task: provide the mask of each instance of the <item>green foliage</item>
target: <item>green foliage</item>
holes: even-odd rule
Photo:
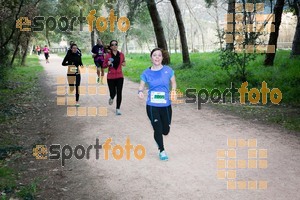
[[[208,7],[209,9],[216,0],[205,0],[206,5],[207,9]]]
[[[34,181],[28,185],[21,187],[19,192],[17,192],[18,197],[20,197],[24,199],[25,200],[32,200],[36,199],[37,187],[37,181]]]
[[[226,50],[221,50],[219,60],[219,66],[225,70],[229,76],[231,81],[233,82],[237,81],[241,81],[243,82],[247,81],[247,77],[248,73],[246,67],[248,66],[249,62],[255,60],[256,56],[256,54],[248,54],[244,52],[242,53],[237,53],[232,51]]]
[[[44,69],[39,65],[38,56],[27,56],[27,65],[22,67],[18,66],[14,66],[5,72],[7,72],[3,78],[0,83],[0,123],[5,123],[11,120],[24,111],[18,105],[30,103],[32,94],[38,94],[35,90],[38,86],[39,73]],[[14,152],[19,151],[23,148],[16,145],[18,142],[18,138],[16,135],[8,134],[4,131],[0,131],[0,136],[0,185],[1,199],[10,199],[16,196],[23,199],[36,199],[38,180],[36,179],[27,185],[22,186],[16,185],[16,180],[18,180],[22,177],[19,177],[17,171],[10,167],[9,163],[13,161],[17,156]],[[1,160],[8,155],[11,156],[11,160]]]
[[[20,103],[26,103],[26,101],[30,101],[30,95],[25,95],[35,88],[37,83],[39,74],[43,69],[41,66],[37,65],[39,59],[35,56],[28,56],[27,61],[27,66],[20,67],[16,66],[5,71],[5,75],[3,75],[3,79],[0,80],[0,93],[2,94],[0,97],[0,122],[3,122],[9,119],[15,112],[19,112],[16,105]],[[5,138],[6,138],[5,134],[3,137],[0,132],[0,134],[1,138]],[[16,98],[16,96],[23,97],[25,98]]]
[[[10,193],[16,188],[16,176],[13,170],[10,168],[6,166],[3,166],[3,162],[1,162],[0,165],[0,190],[1,192]]]
[[[279,88],[283,94],[283,102],[295,106],[300,105],[300,86],[299,88],[300,80],[300,72],[299,74],[300,59],[298,58],[293,59],[289,59],[290,51],[279,50],[276,54],[275,63],[274,67],[264,67],[263,64],[264,55],[260,55],[256,60],[250,63],[249,68],[250,73],[251,71],[251,77],[250,75],[248,81],[253,87],[260,85],[263,80],[267,82],[269,88]]]
[[[250,74],[247,70],[250,62],[256,59],[257,54],[252,52],[253,53],[248,53],[246,49],[247,45],[260,45],[263,43],[258,39],[263,33],[258,33],[248,32],[245,28],[237,33],[233,33],[234,37],[242,36],[244,37],[243,41],[233,41],[234,49],[221,49],[219,59],[219,64],[222,68],[226,70],[232,82],[239,81],[245,82]],[[246,5],[244,0],[243,3],[243,17],[242,24],[254,23],[256,21],[253,21],[256,11],[249,13],[246,12]],[[258,3],[259,1],[255,2],[251,0],[246,3]],[[222,35],[226,34],[222,30]]]
[[[177,79],[178,88],[183,91],[187,88],[198,88],[196,89],[206,88],[211,89],[217,86],[220,87],[225,88],[230,86],[229,80],[226,75],[226,72],[220,69],[216,64],[218,53],[203,53],[201,54],[195,53],[190,54],[192,64],[192,68],[188,69],[182,69],[182,58],[181,54],[171,54],[171,62],[170,66],[175,70],[176,79]],[[126,59],[126,67],[124,67],[124,74],[132,80],[138,82],[139,82],[141,73],[147,68],[151,66],[150,55],[148,54],[127,54]]]

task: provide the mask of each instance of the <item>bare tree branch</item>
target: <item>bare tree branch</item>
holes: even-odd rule
[[[13,23],[12,30],[11,34],[10,35],[6,40],[6,41],[2,43],[0,47],[3,47],[7,45],[8,43],[12,38],[14,34],[16,29],[15,27],[15,23]],[[18,10],[15,16],[15,20],[13,21],[16,21],[19,17],[19,15],[21,11],[24,1],[25,0],[21,0]]]

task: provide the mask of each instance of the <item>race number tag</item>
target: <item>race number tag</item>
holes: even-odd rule
[[[77,73],[77,68],[75,67],[70,67],[70,71],[75,73],[76,71]]]
[[[158,92],[152,91],[151,94],[151,100],[150,98],[151,103],[166,103],[165,94],[165,92]]]

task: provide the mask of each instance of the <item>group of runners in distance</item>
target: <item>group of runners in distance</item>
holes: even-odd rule
[[[170,67],[162,64],[163,58],[163,50],[159,48],[156,48],[151,51],[150,56],[152,64],[151,66],[144,70],[140,77],[141,79],[137,94],[140,99],[144,99],[145,97],[144,93],[145,85],[148,84],[148,93],[146,103],[146,112],[154,131],[154,139],[158,147],[160,160],[169,160],[164,147],[163,137],[169,134],[172,116],[171,97],[170,93],[175,96],[176,94],[176,82],[174,72]],[[124,76],[122,71],[122,67],[126,66],[126,63],[124,54],[118,50],[118,40],[111,40],[107,49],[103,44],[101,39],[97,39],[97,44],[93,47],[91,51],[97,71],[97,82],[103,85],[104,75],[104,69],[108,67],[107,80],[109,95],[108,104],[112,105],[116,96],[116,115],[121,115],[120,107],[122,100],[122,92],[124,81]],[[76,98],[76,102],[75,106],[79,107],[79,88],[81,79],[79,66],[83,66],[82,59],[81,60],[82,52],[75,43],[71,41],[70,46],[62,63],[63,66],[68,66],[68,80],[70,92],[76,90],[75,96]]]
[[[41,53],[41,51],[45,52],[44,53],[44,57],[45,56],[46,63],[49,63],[49,52],[50,50],[46,44],[43,49],[41,49],[39,45],[37,45],[35,49],[36,52],[39,57]]]

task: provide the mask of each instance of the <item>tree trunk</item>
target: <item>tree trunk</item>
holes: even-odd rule
[[[49,38],[49,34],[47,33],[49,33],[46,29],[46,38],[48,45],[49,49],[51,46]],[[42,48],[41,45],[40,48]]]
[[[122,52],[125,56],[128,52],[128,44],[127,46],[128,38],[128,34],[127,31],[124,35],[124,41],[122,47]]]
[[[98,33],[96,32],[98,32],[95,25],[94,27],[93,25],[93,30],[91,34],[91,45],[92,43],[91,50],[95,44],[96,46],[97,40],[99,37],[98,38]]]
[[[4,30],[5,32],[4,28],[3,23],[0,19],[0,61],[1,65],[4,65],[6,63],[8,56],[7,51],[8,53],[8,49],[7,46],[3,46],[4,36]],[[0,77],[1,79],[1,75],[0,73]]]
[[[95,44],[95,41],[94,36],[95,34],[94,30],[92,30],[90,35],[91,37],[91,50]]]
[[[30,48],[30,53],[29,51],[30,54],[28,55],[32,55],[32,54],[34,47],[34,45],[32,44]]]
[[[7,22],[3,19],[1,19],[0,22],[0,61],[1,65],[10,65],[9,60],[10,51],[9,49],[9,45],[11,41],[14,37],[16,29],[17,30],[18,30],[16,27],[16,23],[7,24]],[[11,14],[12,17],[13,15],[13,19],[10,20],[13,20],[15,22],[19,19],[19,15],[23,6],[24,6],[24,0],[21,0],[19,5],[18,7],[16,2],[15,8],[10,10]],[[4,9],[1,8],[1,12],[4,12]],[[1,6],[4,2],[5,1],[1,1]],[[11,24],[13,26],[10,28]],[[10,12],[7,10],[6,10],[6,11]]]
[[[18,52],[18,50],[19,46],[16,46],[16,47],[12,56],[11,62],[10,65],[11,67],[13,64],[15,59]],[[19,43],[17,44],[19,45]]]
[[[177,53],[177,37],[174,38],[174,43],[175,53]]]
[[[126,54],[129,53],[128,46],[128,38],[127,40],[128,35],[126,33],[126,45],[125,43]]]
[[[182,18],[181,12],[176,0],[171,0],[171,3],[174,10],[174,12],[178,26],[180,37],[181,44],[182,48],[182,53],[183,63],[186,64],[190,64],[190,60],[188,48],[186,37],[186,34],[184,24]]]
[[[155,0],[147,0],[147,7],[149,11],[150,16],[153,24],[155,34],[157,43],[157,46],[162,49],[163,49],[164,53],[163,54],[164,59],[163,60],[163,64],[169,64],[170,62],[170,58],[168,50],[167,42],[166,41],[164,32],[162,24],[161,19],[157,10]]]
[[[205,41],[203,31],[201,31],[201,38],[203,48],[202,46],[203,49],[203,52],[205,52]]]
[[[171,50],[171,38],[169,37],[168,36],[169,40],[169,46],[168,44],[169,50],[170,55],[172,53]]]
[[[14,53],[13,53],[10,65],[12,66],[14,62],[16,55],[17,55],[20,42],[20,39],[22,32],[20,31],[16,40],[16,43]]]
[[[299,7],[298,5],[294,5],[296,6],[297,20],[297,24],[294,37],[292,47],[291,56],[296,56],[300,55],[300,16]]]
[[[235,35],[235,0],[229,0],[228,5],[228,9],[227,14],[233,14],[233,22],[228,22],[227,20],[227,25],[232,24],[233,26],[233,32],[227,32],[228,34],[232,34],[233,36],[233,43],[226,43],[226,50],[233,51],[234,47]]]
[[[24,66],[25,65],[26,57],[28,52],[28,48],[30,40],[31,37],[29,36],[27,36],[26,41],[25,49],[23,54],[22,57],[21,65]]]
[[[281,22],[282,15],[283,9],[284,4],[285,0],[277,0],[275,5],[274,8],[275,20],[276,21],[271,23],[274,24],[275,24],[275,32],[271,32],[268,44],[268,46],[271,45],[275,45],[275,53],[266,53],[266,56],[264,61],[264,65],[267,66],[273,66],[277,47],[277,41],[279,34],[279,30]],[[269,48],[270,47],[266,48],[269,49]]]
[[[217,0],[215,0],[213,4],[215,10],[216,16],[215,22],[216,22],[217,29],[217,33],[219,41],[220,50],[222,50],[222,36],[219,23],[219,15],[218,8],[218,4]]]
[[[193,35],[193,25],[191,13],[189,14],[190,18],[190,30],[191,34],[190,38],[191,44],[191,52],[194,52],[194,44],[193,40],[194,42]]]
[[[147,40],[146,41],[147,47],[150,53],[151,50],[149,46],[149,44]]]
[[[10,30],[12,30],[8,38],[6,38],[4,39],[6,40],[2,40],[3,38],[1,38],[1,41],[0,44],[1,44],[0,48],[2,48],[6,46],[13,37],[14,33],[15,33],[16,27],[15,23],[14,22],[12,29]],[[24,0],[21,0],[20,4],[18,8],[18,10],[15,14],[15,18],[14,21],[18,20],[19,16],[20,13],[24,3]]]
[[[188,9],[191,14],[195,20],[198,25],[199,28],[201,33],[202,43],[202,49],[204,53],[205,51],[205,42],[203,30],[200,24],[200,23],[195,15],[192,10],[187,1],[185,2]]]

